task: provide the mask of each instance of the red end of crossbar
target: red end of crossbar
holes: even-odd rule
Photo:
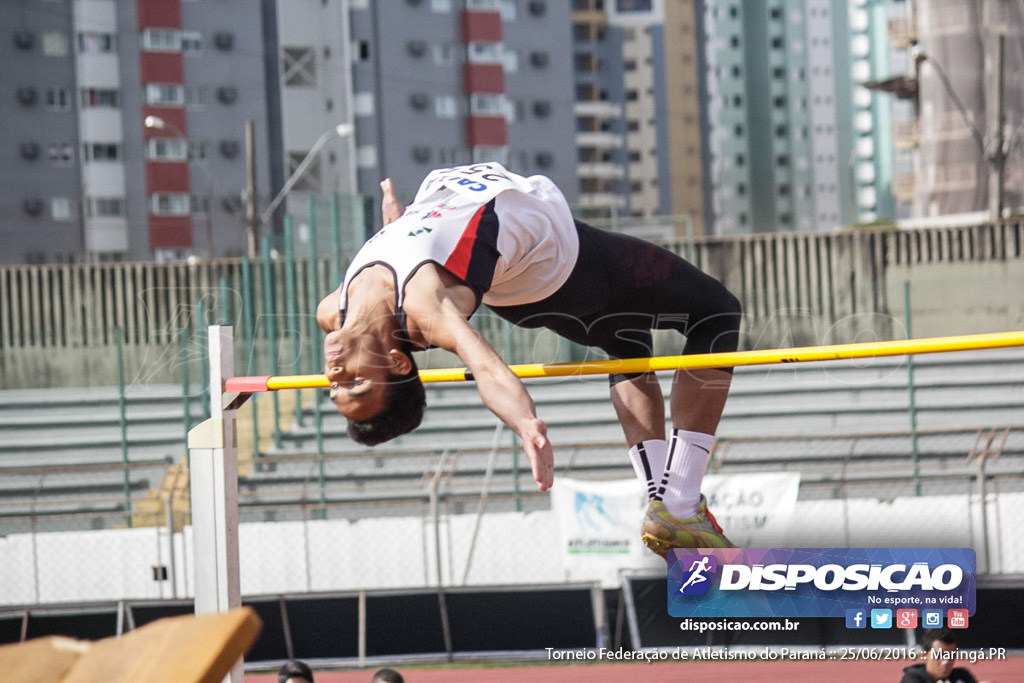
[[[249,377],[234,377],[230,378],[225,381],[225,390],[228,392],[249,393],[264,392],[268,391],[267,383],[271,376],[251,376]]]

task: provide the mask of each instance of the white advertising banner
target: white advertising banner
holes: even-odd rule
[[[560,540],[567,580],[597,580],[606,586],[619,585],[618,573],[623,569],[664,569],[666,562],[643,546],[640,530],[646,506],[645,492],[638,480],[590,481],[559,478],[552,490],[552,507],[559,522]],[[709,501],[711,510],[729,537],[737,546],[768,547],[783,541],[795,507],[799,486],[799,473],[765,473],[761,474],[706,475],[702,488]]]

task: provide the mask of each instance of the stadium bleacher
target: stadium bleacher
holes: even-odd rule
[[[1001,476],[1001,486],[1021,487],[1019,472],[1024,471],[1024,349],[920,355],[914,358],[914,401],[918,435],[911,434],[907,358],[738,368],[710,469],[717,472],[799,470],[803,475],[802,498],[844,495],[904,495],[915,487],[912,453],[916,444],[920,472],[919,489],[926,493],[961,492],[979,470],[978,460],[966,458],[973,451],[1001,452],[984,463],[986,476]],[[486,483],[489,497],[521,510],[547,506],[546,497],[536,495],[525,457],[514,459],[515,439],[482,405],[473,384],[428,385],[428,410],[421,428],[374,450],[352,442],[325,396],[322,402],[322,456],[319,451],[313,406],[305,405],[302,423],[284,430],[280,448],[265,449],[254,467],[244,468],[239,479],[240,505],[258,519],[288,518],[308,507],[329,503],[332,515],[403,514],[423,508],[431,479],[437,476],[455,505],[471,505]],[[126,448],[123,452],[117,389],[4,391],[0,397],[0,523],[10,530],[21,529],[33,515],[38,529],[48,515],[97,514],[96,526],[105,526],[123,506],[126,486],[133,500],[160,485],[169,464],[184,462],[184,411],[180,386],[131,387],[126,396]],[[556,450],[556,476],[609,479],[632,477],[603,376],[527,382]],[[192,425],[202,418],[199,396],[189,401]],[[661,377],[667,392],[670,376]]]

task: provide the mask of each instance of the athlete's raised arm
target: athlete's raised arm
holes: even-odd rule
[[[428,297],[421,289],[416,295],[407,295],[405,310],[407,317],[429,343],[455,353],[471,371],[484,404],[507,425],[515,431],[521,439],[539,489],[543,492],[552,486],[554,473],[553,450],[546,434],[546,425],[537,417],[534,403],[520,379],[512,372],[485,338],[466,320],[466,313],[445,293],[445,287],[441,287]]]

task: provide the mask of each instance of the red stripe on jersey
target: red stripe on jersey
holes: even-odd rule
[[[481,217],[487,207],[483,205],[472,217],[461,235],[457,244],[444,264],[445,268],[461,279],[466,279],[479,224]]]

